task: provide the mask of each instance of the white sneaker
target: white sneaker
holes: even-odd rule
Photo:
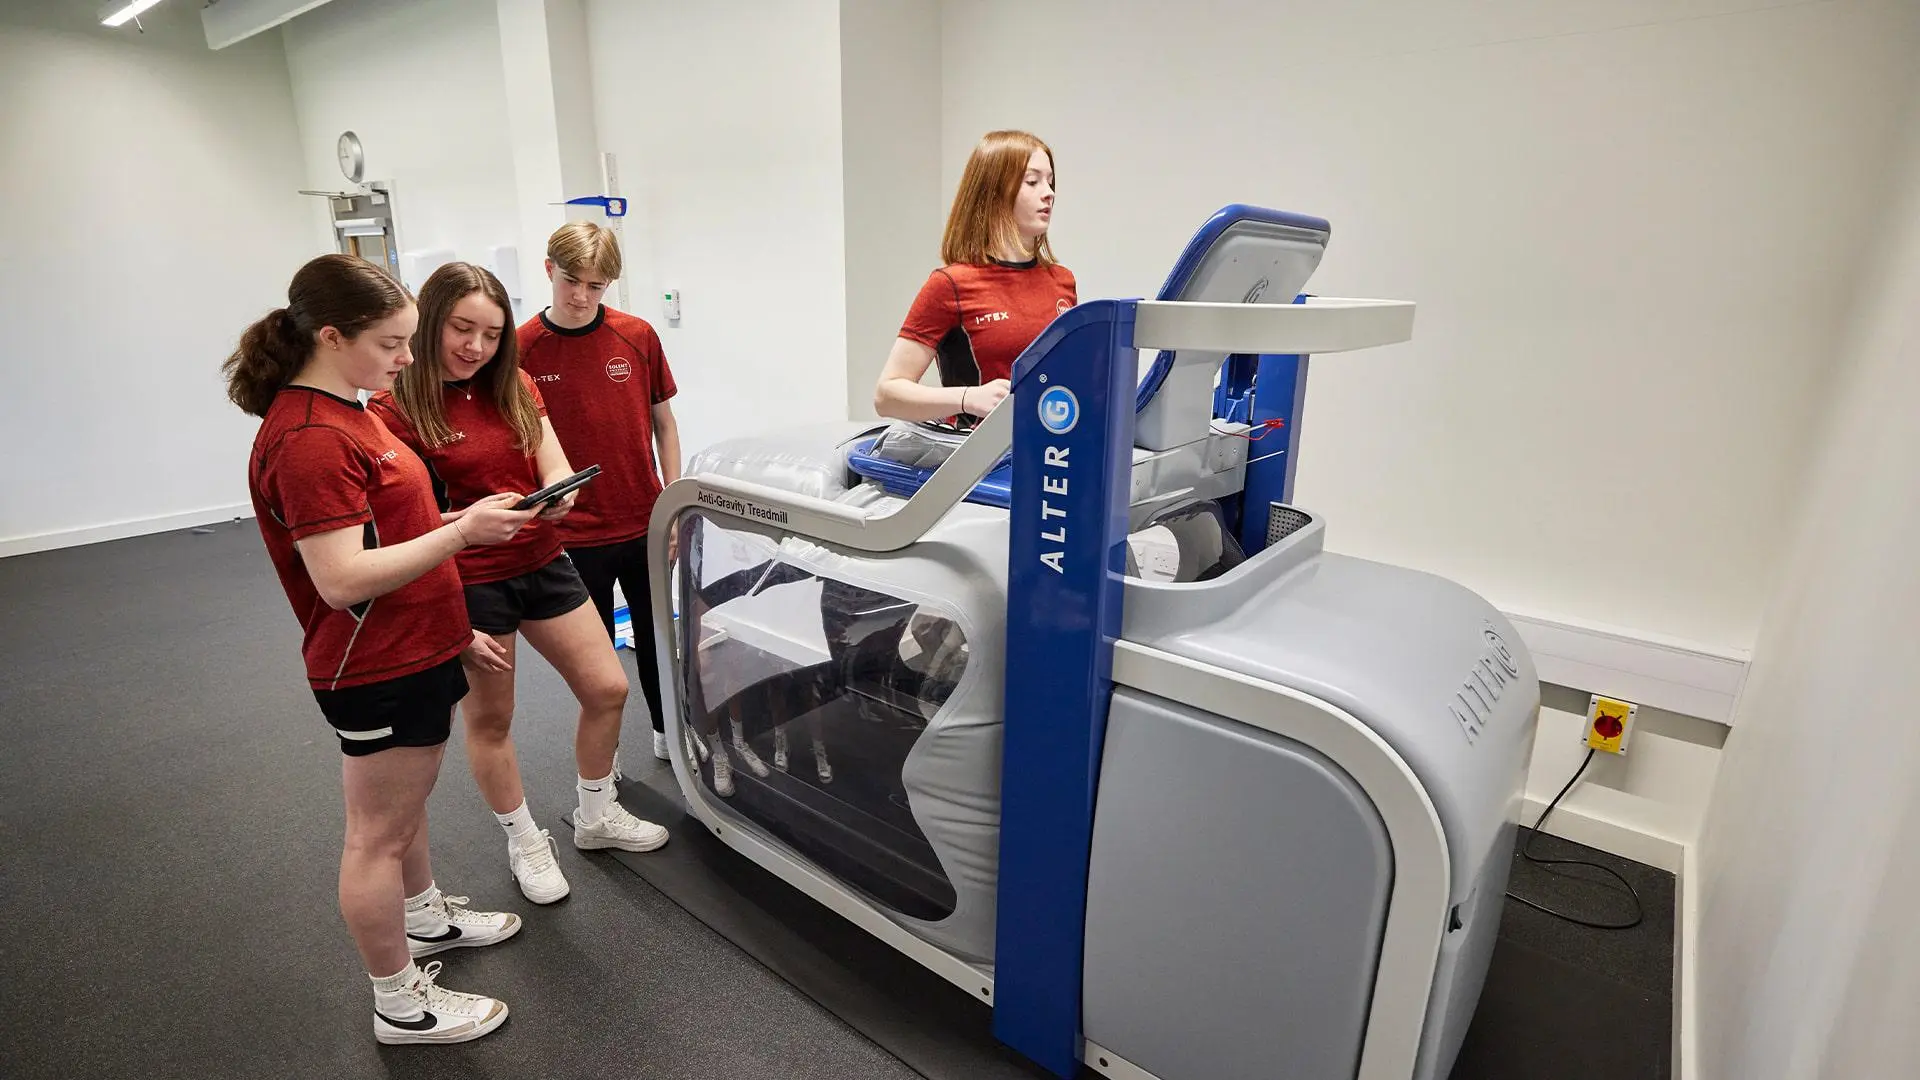
[[[410,986],[392,993],[376,992],[374,1030],[377,1041],[383,1044],[419,1044],[458,1043],[480,1038],[498,1027],[507,1019],[508,1009],[505,1003],[488,997],[451,991],[433,982],[443,965],[436,961],[427,965]]]
[[[833,777],[833,772],[827,753],[827,748],[823,739],[816,735],[812,738],[812,749],[816,767],[816,773],[819,780],[822,784],[832,783]]]
[[[535,841],[524,843],[508,839],[510,871],[524,896],[536,904],[551,904],[569,895],[570,887],[557,863],[556,846],[548,830],[540,830]]]
[[[716,737],[711,755],[713,781],[712,786],[716,794],[724,798],[732,796],[736,791],[732,776],[732,769],[726,744]]]
[[[513,913],[471,911],[464,907],[470,898],[439,893],[426,907],[406,912],[406,930],[410,954],[418,958],[455,948],[488,946],[515,936],[521,927],[521,919]]]
[[[771,774],[766,764],[748,744],[738,726],[732,726],[732,735],[731,748],[748,770],[757,777],[766,778]]]
[[[599,822],[588,823],[581,821],[578,807],[573,813],[575,847],[584,850],[615,848],[632,852],[649,852],[661,847],[668,841],[668,832],[664,827],[638,819],[616,802],[610,805],[605,816]]]
[[[669,745],[665,732],[655,731],[652,735],[652,747],[655,758],[662,761],[670,761]]]

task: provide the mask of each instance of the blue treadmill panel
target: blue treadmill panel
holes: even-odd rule
[[[932,476],[933,470],[908,465],[876,456],[872,452],[879,436],[860,439],[848,451],[847,463],[850,470],[864,479],[876,483],[888,494],[909,499]],[[965,501],[1003,509],[1011,508],[1011,460],[1004,460],[978,482]]]

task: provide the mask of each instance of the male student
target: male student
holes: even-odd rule
[[[545,265],[552,289],[551,305],[517,328],[521,363],[544,399],[555,434],[575,468],[601,465],[601,475],[581,489],[571,512],[557,523],[565,546],[612,639],[616,580],[630,608],[639,680],[652,718],[654,756],[668,759],[652,622],[646,539],[652,507],[663,487],[681,475],[681,447],[670,400],[677,390],[657,332],[644,319],[606,307],[603,294],[622,272],[621,252],[612,231],[591,222],[575,220],[551,235]]]

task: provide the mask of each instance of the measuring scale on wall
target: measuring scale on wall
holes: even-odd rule
[[[337,139],[336,154],[343,176],[355,186],[355,190],[336,192],[302,190],[300,194],[327,198],[337,251],[359,257],[385,267],[397,280],[400,276],[399,249],[393,206],[393,181],[364,181],[365,159],[362,144],[354,131],[345,131]]]

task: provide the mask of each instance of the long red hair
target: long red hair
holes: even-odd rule
[[[1004,130],[987,133],[975,147],[967,162],[942,236],[941,257],[945,264],[989,265],[998,252],[1020,250],[1024,245],[1014,217],[1015,202],[1034,151],[1043,151],[1053,161],[1052,149],[1036,136],[1023,131]],[[1055,262],[1045,233],[1034,240],[1034,254],[1040,265],[1051,265]]]

